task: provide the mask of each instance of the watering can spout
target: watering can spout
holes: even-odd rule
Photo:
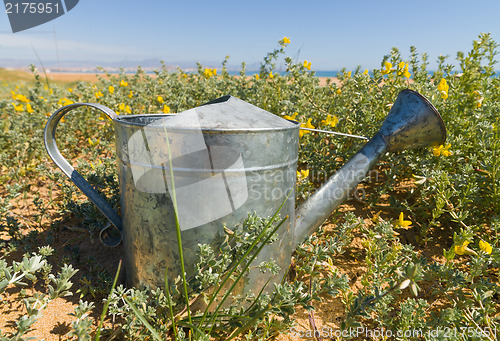
[[[407,89],[400,92],[390,111],[380,129],[370,141],[342,167],[320,188],[303,203],[297,210],[295,214],[295,232],[294,241],[295,245],[302,243],[309,235],[313,233],[348,196],[351,191],[364,179],[369,171],[387,151],[393,152],[443,144],[446,138],[446,131],[444,123],[438,112],[427,99],[415,91]]]

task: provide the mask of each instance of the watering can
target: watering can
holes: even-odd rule
[[[252,211],[261,217],[269,217],[279,210],[282,217],[288,216],[277,232],[277,240],[263,249],[255,260],[256,264],[273,258],[281,269],[274,282],[281,280],[287,271],[294,249],[319,227],[365,176],[378,160],[388,151],[392,152],[443,144],[446,138],[446,130],[442,119],[432,104],[417,92],[406,89],[399,93],[379,131],[342,167],[295,211],[295,191],[300,126],[298,122],[288,121],[234,97],[226,96],[178,114],[119,115],[101,104],[77,103],[60,108],[49,118],[44,131],[45,144],[49,155],[56,164],[101,211],[111,223],[101,231],[101,241],[108,246],[115,246],[123,241],[127,285],[160,287],[164,285],[164,276],[167,268],[171,279],[181,273],[176,231],[177,222],[180,230],[187,277],[194,273],[199,244],[210,244],[219,239],[225,226],[230,228],[239,225]],[[120,216],[106,201],[69,163],[60,153],[55,138],[57,125],[63,116],[77,107],[91,107],[107,115],[114,124],[121,206]],[[269,275],[255,270],[246,280],[245,287],[257,291],[269,282]]]

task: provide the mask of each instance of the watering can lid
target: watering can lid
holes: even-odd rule
[[[195,112],[199,126],[202,129],[271,129],[283,129],[296,127],[297,125],[258,107],[233,96],[225,96],[195,108],[184,111],[175,115],[178,119],[182,116],[187,117],[193,117],[193,111]],[[169,127],[176,127],[181,128],[186,127],[186,120],[182,119],[168,120],[165,125]]]

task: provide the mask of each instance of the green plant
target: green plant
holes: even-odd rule
[[[56,276],[52,274],[48,275],[50,282],[46,287],[47,293],[34,292],[33,295],[23,298],[23,303],[27,312],[15,324],[15,331],[9,334],[5,335],[0,331],[0,340],[24,340],[23,335],[30,331],[32,326],[39,318],[42,312],[47,306],[49,302],[59,297],[63,297],[72,294],[69,290],[73,284],[69,281],[77,271],[70,266],[64,265],[61,270]],[[51,254],[53,250],[48,247],[39,248],[39,254],[25,255],[21,262],[13,262],[11,267],[0,257],[0,296],[8,287],[15,286],[28,285],[22,280],[27,279],[34,283],[37,279],[36,274],[41,271],[47,262],[45,258]]]
[[[275,273],[279,270],[274,262],[269,262],[253,265],[253,261],[262,248],[274,241],[274,235],[283,221],[279,223],[274,222],[275,218],[266,220],[251,215],[243,222],[241,227],[233,230],[226,229],[225,241],[218,247],[220,253],[216,253],[212,245],[200,245],[200,260],[196,267],[196,274],[189,282],[188,305],[183,298],[179,286],[183,280],[177,278],[175,286],[167,286],[165,290],[131,289],[126,290],[122,287],[117,288],[110,299],[110,314],[124,316],[127,321],[123,328],[131,338],[143,339],[148,333],[160,340],[171,333],[181,340],[183,334],[188,338],[203,339],[212,336],[232,338],[264,320],[270,318],[271,313],[288,317],[293,311],[293,305],[304,301],[307,295],[299,295],[300,291],[294,290],[286,284],[276,284],[277,292],[274,297],[263,291],[259,293],[246,292],[241,298],[240,288],[235,292],[236,287],[250,271],[251,266],[257,266],[259,271]],[[191,316],[191,323],[187,314],[193,302],[198,302],[198,306],[203,307],[200,312]],[[291,307],[283,304],[288,302],[290,295],[295,296],[295,300]],[[234,303],[228,306],[224,302],[229,299]],[[276,326],[272,324],[267,327],[272,330]]]

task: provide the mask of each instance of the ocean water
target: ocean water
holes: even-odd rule
[[[314,70],[316,77],[336,77],[341,70]],[[246,76],[252,76],[260,73],[260,70],[246,70]],[[227,72],[231,75],[240,75],[240,70],[231,70]],[[81,73],[100,73],[102,72],[93,70],[91,71],[81,71]],[[493,76],[494,77],[500,77],[500,70],[497,70]],[[435,71],[430,69],[428,72],[431,77]],[[126,71],[125,74],[135,74],[135,71]],[[184,71],[189,74],[192,73],[197,73],[197,71]],[[149,74],[154,74],[154,71],[145,71]],[[369,72],[370,77],[374,75],[371,70]],[[287,73],[285,72],[280,72],[281,76]],[[109,72],[113,74],[117,74],[120,72]],[[220,73],[220,69],[218,69],[219,75]],[[74,71],[69,72],[74,74]],[[349,71],[355,71],[353,70],[346,70]]]
[[[340,71],[341,70],[315,70],[315,76],[320,77],[337,77],[337,76]],[[245,75],[251,76],[255,74],[259,74],[260,70],[247,70]],[[230,76],[231,75],[239,75],[241,71],[229,71]],[[496,71],[493,77],[497,77],[500,76],[500,70]],[[429,70],[428,72],[431,77],[434,74],[435,70]],[[369,75],[373,77],[373,72],[369,69]],[[286,72],[281,72],[282,76]],[[354,70],[346,70],[349,71],[353,71],[354,73]]]
[[[330,71],[326,70],[323,70],[319,71],[315,71],[315,76],[320,77],[336,77],[339,72],[339,70],[332,70]],[[246,70],[246,75],[248,76],[252,76],[260,73],[260,70]],[[229,71],[227,72],[231,75],[239,75],[241,71]],[[286,72],[281,72],[282,76]]]

